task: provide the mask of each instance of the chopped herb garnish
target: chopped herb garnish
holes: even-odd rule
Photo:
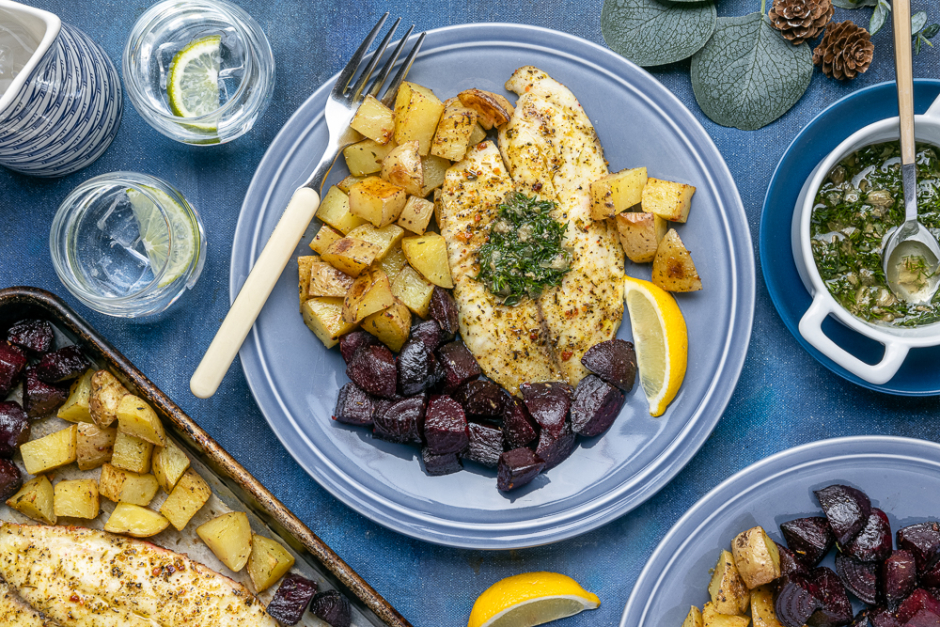
[[[521,193],[512,193],[499,208],[498,216],[489,227],[488,240],[478,251],[480,271],[475,279],[481,282],[506,305],[514,306],[526,297],[535,298],[547,287],[560,285],[563,276],[569,269],[571,253],[562,247],[562,240],[568,224],[561,224],[552,218],[551,212],[556,206],[554,202],[528,197]]]

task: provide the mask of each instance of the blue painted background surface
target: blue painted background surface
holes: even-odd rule
[[[239,0],[267,32],[277,61],[277,85],[270,109],[251,133],[227,145],[200,149],[180,145],[152,130],[128,103],[116,142],[94,166],[63,179],[48,181],[28,178],[0,169],[0,286],[31,285],[57,292],[177,402],[415,625],[462,626],[477,595],[499,578],[535,569],[568,573],[602,598],[602,608],[562,622],[568,626],[617,624],[632,585],[649,554],[674,521],[703,494],[732,473],[772,453],[808,441],[850,434],[889,434],[938,440],[938,398],[910,399],[891,397],[857,388],[827,371],[800,348],[778,318],[759,273],[755,322],[747,363],[735,394],[717,429],[693,461],[669,486],[637,510],[600,529],[570,541],[534,549],[492,553],[444,548],[401,537],[364,519],[329,496],[293,462],[270,431],[254,402],[236,362],[215,398],[200,401],[189,393],[188,379],[228,307],[228,252],[241,202],[254,171],[275,134],[311,91],[336,72],[384,9],[421,29],[468,22],[523,22],[560,30],[603,44],[599,22],[602,0],[458,0],[448,3],[425,0],[342,2],[335,0]],[[57,281],[48,253],[48,229],[56,208],[72,188],[92,176],[119,169],[151,173],[176,185],[202,214],[210,243],[203,277],[173,314],[154,324],[111,319],[77,304]],[[888,28],[875,36],[875,62],[869,72],[854,82],[838,83],[817,73],[802,100],[780,120],[754,133],[719,127],[703,116],[693,99],[686,60],[652,72],[700,118],[727,160],[744,201],[755,247],[763,196],[776,163],[793,137],[819,110],[855,89],[894,77]],[[32,5],[52,11],[98,40],[117,66],[130,27],[150,3],[115,0],[29,0]],[[914,60],[916,77],[940,78],[940,49],[929,48]],[[755,0],[721,0],[718,15],[740,15],[760,8]],[[931,22],[940,20],[940,7],[925,0],[914,0],[914,10],[928,10]],[[836,10],[836,20],[853,18],[866,25],[870,9],[853,12]]]

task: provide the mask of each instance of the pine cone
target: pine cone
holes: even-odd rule
[[[820,43],[813,52],[813,63],[821,66],[822,71],[828,76],[836,78],[840,80],[853,79],[860,73],[864,73],[870,65],[873,57],[874,47],[868,31],[848,20],[840,23],[833,23],[829,25]]]
[[[833,16],[834,10],[831,0],[774,0],[768,16],[773,27],[780,31],[784,37],[794,45],[798,45],[807,40],[813,39],[822,32]]]

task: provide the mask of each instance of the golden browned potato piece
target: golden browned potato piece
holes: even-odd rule
[[[514,111],[513,105],[503,96],[482,90],[476,89],[468,89],[457,95],[463,105],[477,111],[479,124],[486,130],[501,126],[509,121]]]
[[[101,427],[107,427],[117,420],[116,412],[121,398],[130,392],[108,371],[100,370],[92,376],[92,388],[89,403],[89,411],[94,422]]]
[[[157,494],[159,486],[154,476],[150,474],[142,474],[124,470],[109,464],[103,464],[98,483],[98,490],[101,496],[115,502],[125,502],[141,506],[147,506]]]
[[[411,325],[411,314],[408,308],[398,299],[394,299],[393,304],[385,309],[371,314],[362,321],[361,328],[378,338],[382,342],[392,351],[399,352],[409,336]]]
[[[269,587],[289,571],[295,561],[292,555],[279,543],[263,536],[253,535],[252,540],[252,547],[248,562],[248,573],[257,592],[261,592]]]
[[[392,292],[395,297],[407,306],[410,311],[424,319],[428,314],[430,303],[435,286],[424,278],[421,274],[408,265],[401,270],[398,276],[392,284]]]
[[[121,399],[117,412],[119,424],[118,431],[141,439],[157,446],[165,446],[166,436],[162,423],[152,408],[141,398],[128,394]]]
[[[732,548],[735,564],[742,579],[747,587],[752,589],[771,582],[781,576],[779,553],[775,543],[767,535],[761,527],[757,526],[741,533],[732,541]]]
[[[433,200],[434,204],[434,214],[435,222],[439,230],[441,227],[441,220],[442,198],[442,190],[436,189],[434,192]]]
[[[387,276],[381,269],[375,269],[362,275],[355,281],[346,295],[343,306],[343,320],[348,323],[357,324],[368,316],[392,306],[394,302],[394,297],[391,291],[391,286]]]
[[[444,110],[437,127],[435,135],[430,148],[430,154],[456,162],[462,160],[467,150],[472,133],[477,124],[477,113],[472,109],[462,104],[458,98],[450,98],[444,102]]]
[[[421,235],[426,231],[434,211],[434,204],[426,199],[410,195],[396,224],[404,229],[416,234]]]
[[[376,176],[371,176],[352,186],[349,197],[351,213],[376,227],[383,227],[393,223],[397,220],[407,200],[407,192],[401,187]]]
[[[57,417],[73,422],[80,423],[92,423],[90,411],[91,383],[95,371],[90,369],[72,384],[69,396],[65,402],[59,409],[57,413]]]
[[[716,611],[711,602],[705,604],[702,610],[702,616],[704,627],[748,627],[751,619],[747,616],[734,616],[720,613]]]
[[[364,136],[382,145],[387,144],[392,137],[394,130],[394,112],[370,94],[365,97],[349,126]]]
[[[112,512],[104,527],[105,531],[126,535],[137,538],[146,538],[151,537],[165,530],[169,525],[169,521],[163,516],[147,508],[127,503],[119,503]]]
[[[478,124],[476,124],[471,134],[468,144],[468,149],[482,142],[486,139],[486,131]]]
[[[659,245],[666,233],[668,228],[667,222],[657,215],[650,213],[628,211],[618,214],[615,218],[621,243],[627,258],[636,263],[646,263],[654,260]]]
[[[97,482],[93,479],[78,479],[61,481],[54,486],[54,512],[56,516],[70,517],[88,519],[93,519],[97,517],[100,507],[98,488]]]
[[[353,215],[350,211],[350,203],[347,194],[334,185],[328,189],[326,194],[322,199],[315,215],[322,222],[332,227],[344,235],[365,222],[363,218]]]
[[[429,88],[405,81],[398,90],[394,109],[395,115],[395,124],[394,141],[399,144],[410,141],[419,141],[419,153],[423,156],[429,154],[430,147],[439,121],[444,110],[444,105]]]
[[[172,440],[168,440],[165,447],[159,447],[155,449],[152,464],[152,472],[158,483],[167,493],[171,492],[181,477],[190,466],[190,461],[188,457]]]
[[[317,255],[311,255],[309,256],[301,256],[297,258],[298,266],[298,277],[299,305],[302,311],[303,304],[309,297],[309,287],[312,265],[320,259]]]
[[[402,249],[410,265],[424,276],[429,282],[446,289],[452,289],[454,286],[450,270],[445,241],[441,235],[436,233],[427,233],[422,236],[405,237],[402,241]]]
[[[591,200],[591,215],[594,220],[602,220],[619,214],[640,203],[644,188],[647,182],[647,167],[639,167],[610,174],[590,184]]]
[[[204,506],[211,496],[211,490],[204,480],[191,468],[186,471],[161,507],[159,512],[168,519],[177,530],[182,530],[196,513]]]
[[[685,619],[681,627],[704,627],[704,623],[701,611],[695,606],[691,606],[690,610]]]
[[[28,474],[36,475],[68,464],[77,460],[76,441],[77,425],[72,425],[64,429],[52,433],[44,437],[26,442],[20,448],[24,466]]]
[[[320,255],[324,254],[329,247],[331,245],[343,237],[343,234],[334,229],[328,225],[325,224],[321,226],[316,235],[309,245],[312,251]]]
[[[690,185],[657,179],[651,177],[644,188],[642,195],[642,203],[643,211],[654,213],[669,221],[682,223],[686,223],[691,206],[691,200],[696,188]]]
[[[369,138],[344,148],[343,154],[348,168],[352,176],[365,176],[381,172],[383,159],[397,146],[396,142],[390,141],[383,145]]]
[[[737,615],[742,614],[747,610],[750,600],[749,591],[738,573],[732,554],[728,550],[723,550],[715,568],[708,589],[712,604],[716,611],[722,614]]]
[[[422,158],[422,163],[424,179],[424,184],[418,196],[425,197],[442,186],[446,177],[446,173],[451,165],[451,161],[433,155],[429,155]]]
[[[353,277],[357,277],[367,269],[376,259],[381,250],[378,245],[351,237],[344,237],[331,245],[320,259],[342,272]]]
[[[310,277],[308,291],[303,300],[308,300],[313,297],[343,297],[356,279],[321,260],[315,260],[310,267]]]
[[[252,546],[252,534],[248,516],[243,512],[230,512],[221,515],[197,527],[196,532],[223,564],[235,572],[240,572],[248,562]]]
[[[399,243],[381,260],[377,264],[379,269],[383,270],[389,278],[390,281],[394,281],[403,268],[407,265],[407,261],[402,251]]]
[[[341,336],[355,329],[359,324],[344,322],[342,315],[344,298],[318,297],[306,301],[302,308],[302,315],[305,324],[320,340],[326,348],[331,348],[338,343]]]
[[[670,292],[687,292],[702,290],[702,283],[691,257],[690,253],[683,244],[677,232],[670,228],[660,243],[653,261],[652,276],[652,282],[659,287]]]
[[[98,467],[107,462],[111,459],[117,434],[116,428],[102,428],[92,423],[81,423],[77,425],[76,444],[77,465],[80,470],[90,470]]]
[[[54,510],[54,489],[48,478],[44,474],[24,483],[19,491],[6,501],[7,505],[34,520],[52,525],[56,524],[57,520]]]
[[[379,250],[376,256],[376,261],[383,259],[392,249],[399,245],[404,233],[403,228],[395,224],[391,224],[381,228],[377,228],[369,224],[364,224],[347,233],[347,237],[354,238],[374,244],[378,246]]]
[[[774,601],[774,592],[771,586],[767,585],[763,585],[755,588],[750,591],[751,601],[750,601],[752,621],[755,627],[784,627],[777,618]]]
[[[152,453],[155,446],[151,443],[131,435],[118,431],[114,444],[111,462],[114,466],[137,473],[147,473],[150,468]]]
[[[419,142],[411,141],[400,144],[387,155],[382,163],[381,178],[404,189],[408,194],[415,195],[420,194],[424,180],[423,170],[421,158],[418,152]]]

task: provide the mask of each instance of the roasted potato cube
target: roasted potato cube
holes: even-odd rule
[[[644,212],[651,212],[669,221],[682,223],[686,223],[691,206],[691,200],[696,188],[690,185],[658,179],[650,177],[642,191],[642,206]]]
[[[380,250],[376,255],[376,260],[380,260],[386,256],[392,249],[399,245],[404,233],[403,229],[399,226],[392,224],[378,229],[370,224],[365,224],[351,231],[347,236],[371,243],[379,246]]]
[[[196,513],[204,506],[211,496],[211,490],[204,480],[191,468],[186,471],[161,507],[159,512],[164,515],[177,530],[182,530]]]
[[[173,441],[168,439],[166,445],[155,449],[152,462],[152,472],[158,483],[167,493],[171,492],[181,477],[190,466],[190,461],[188,457]]]
[[[646,167],[639,167],[610,174],[590,184],[591,199],[591,215],[594,220],[602,220],[621,213],[640,203],[648,177]]]
[[[235,572],[241,571],[247,563],[252,549],[252,534],[248,516],[243,512],[229,512],[213,519],[196,528],[196,532],[199,536],[225,566]]]
[[[301,256],[297,258],[298,266],[298,272],[299,280],[298,285],[299,297],[301,312],[304,303],[309,297],[309,285],[312,265],[319,260],[318,256],[314,255],[308,256]]]
[[[428,281],[418,272],[409,266],[405,266],[392,284],[392,294],[408,308],[413,313],[423,318],[427,317],[435,285]]]
[[[459,98],[451,98],[444,102],[444,111],[438,124],[434,138],[431,145],[430,154],[452,161],[460,161],[464,157],[477,120],[477,113],[460,102]]]
[[[107,427],[117,420],[116,412],[121,398],[130,392],[108,371],[100,370],[93,375],[91,395],[89,403],[89,408],[92,419],[99,427]]]
[[[364,223],[363,219],[354,215],[350,211],[350,204],[348,195],[333,185],[322,199],[315,216],[322,222],[344,234]]]
[[[331,245],[343,237],[344,235],[324,223],[318,231],[316,235],[309,245],[312,250],[319,255],[324,254],[329,247]]]
[[[429,154],[430,147],[439,121],[444,110],[444,105],[434,94],[430,89],[410,82],[403,82],[398,91],[394,110],[395,114],[395,124],[394,141],[399,144],[410,141],[419,141],[419,153],[423,156]]]
[[[353,277],[357,277],[373,263],[381,250],[379,246],[356,238],[344,237],[331,245],[321,259],[342,272]]]
[[[688,292],[702,290],[702,283],[689,252],[674,229],[669,229],[659,245],[653,261],[652,276],[652,282],[662,289],[673,292]]]
[[[397,220],[407,200],[407,194],[403,188],[377,177],[372,176],[356,184],[351,188],[349,198],[351,213],[376,227],[383,227],[393,223]]]
[[[615,218],[622,247],[627,257],[635,263],[645,263],[653,261],[660,243],[667,232],[668,226],[667,222],[660,217],[651,213],[628,211],[618,214]]]
[[[442,192],[440,189],[436,189],[433,196],[434,208],[434,212],[435,222],[439,230],[441,227],[441,220],[442,198]]]
[[[746,616],[735,616],[718,613],[710,602],[705,604],[702,610],[702,616],[704,627],[747,627],[750,623],[750,618]]]
[[[344,148],[343,154],[350,173],[355,176],[365,176],[380,172],[382,168],[382,163],[385,158],[397,145],[393,140],[383,145],[369,138]]]
[[[141,439],[157,446],[165,445],[166,437],[163,425],[156,413],[143,399],[130,394],[123,397],[120,402],[117,413],[119,422],[118,431]]]
[[[80,479],[76,480],[62,480],[54,486],[54,512],[56,517],[60,516],[89,519],[93,519],[97,517],[100,507],[98,488],[97,482],[93,479]]]
[[[21,445],[20,450],[26,472],[35,475],[69,464],[77,459],[76,445],[77,425],[71,426],[38,439],[29,441]]]
[[[409,194],[415,195],[420,194],[424,180],[422,161],[418,151],[419,145],[418,141],[410,141],[401,144],[391,151],[383,161],[381,173],[381,177],[387,181],[402,188]]]
[[[775,611],[774,592],[770,585],[763,585],[755,588],[750,591],[750,603],[752,620],[755,627],[783,627],[779,621]]]
[[[371,140],[383,145],[388,143],[394,132],[394,112],[369,93],[360,105],[350,124],[352,128]]]
[[[477,112],[477,119],[482,128],[488,130],[501,126],[509,121],[514,111],[513,105],[503,96],[482,90],[476,89],[469,89],[458,94],[458,98],[463,105]]]
[[[350,324],[356,324],[372,314],[383,310],[391,306],[395,302],[391,290],[391,286],[387,276],[382,270],[376,269],[362,275],[355,281],[344,299],[343,312],[343,320]]]
[[[419,195],[425,197],[443,185],[446,175],[447,169],[451,166],[451,162],[443,158],[431,155],[422,158],[424,178],[424,184]]]
[[[379,268],[383,270],[389,278],[390,281],[393,281],[407,264],[407,262],[402,251],[399,243],[377,264]]]
[[[7,505],[34,520],[52,525],[56,524],[57,520],[54,510],[54,489],[48,478],[44,475],[40,475],[31,480],[24,483],[19,491],[6,501]]]
[[[92,378],[95,372],[93,369],[89,369],[79,378],[72,384],[69,396],[57,412],[58,417],[72,422],[81,423],[92,423],[90,409],[91,387]]]
[[[385,309],[372,314],[362,320],[361,328],[375,336],[391,350],[398,353],[409,337],[411,324],[411,314],[406,306],[400,301],[395,299],[392,305]]]
[[[741,533],[733,540],[732,545],[734,561],[743,582],[750,589],[769,583],[780,577],[781,571],[779,553],[776,545],[761,527],[757,526]]]
[[[119,503],[112,512],[104,527],[107,532],[122,534],[137,538],[146,538],[151,537],[165,530],[169,525],[169,521],[163,516],[147,508],[127,503]]]
[[[415,196],[409,196],[408,199],[396,224],[405,229],[419,235],[423,235],[427,229],[429,223],[434,211],[434,203],[423,198]]]
[[[343,297],[352,285],[355,279],[323,261],[317,260],[311,265],[308,292],[305,300],[314,297],[324,296],[331,297]]]
[[[335,185],[340,189],[340,190],[347,194],[353,185],[367,178],[367,176],[359,176],[349,175]]]
[[[306,325],[320,340],[329,349],[337,344],[341,336],[355,329],[358,325],[354,323],[348,323],[343,320],[343,298],[320,297],[311,299],[305,302],[302,308],[303,319]]]
[[[454,287],[450,270],[445,241],[441,235],[434,233],[428,233],[421,236],[406,237],[402,241],[402,249],[409,264],[424,276],[430,282],[443,288],[450,289]]]
[[[146,506],[153,500],[159,488],[159,484],[154,476],[150,474],[141,474],[121,469],[107,463],[102,466],[101,473],[98,482],[98,491],[101,496],[115,502],[126,502],[141,506]]]
[[[114,444],[113,451],[110,463],[117,467],[137,473],[147,473],[150,468],[152,453],[154,446],[153,444],[129,434],[118,431]]]
[[[293,557],[282,545],[275,541],[255,534],[252,538],[252,547],[248,562],[248,572],[256,591],[260,593],[269,587],[286,574],[293,565],[295,561]]]
[[[475,126],[471,134],[468,144],[468,149],[482,142],[486,139],[486,132],[478,122]]]
[[[701,611],[696,606],[692,606],[683,623],[682,627],[704,627],[704,623]]]
[[[737,615],[742,614],[747,610],[750,600],[750,595],[736,568],[732,554],[728,550],[723,550],[713,573],[708,589],[712,604],[716,611],[722,614]]]
[[[88,470],[96,468],[111,460],[117,433],[116,428],[103,428],[91,423],[81,423],[77,425],[76,446],[77,465],[80,470]]]

